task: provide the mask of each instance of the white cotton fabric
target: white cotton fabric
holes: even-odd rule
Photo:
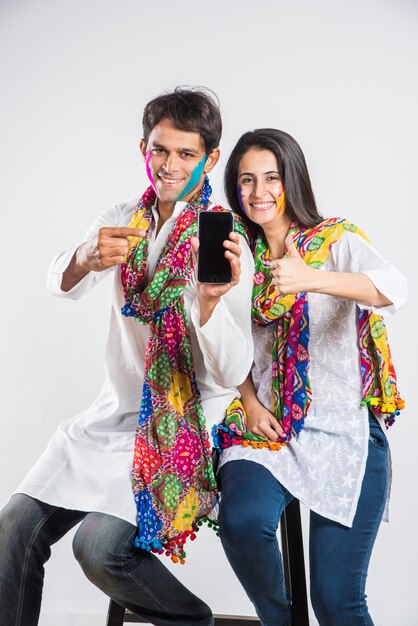
[[[51,439],[47,448],[16,490],[55,506],[84,511],[96,511],[110,514],[136,524],[136,509],[131,488],[131,471],[135,433],[142,391],[144,360],[149,331],[148,326],[136,323],[133,319],[122,316],[121,311],[124,301],[119,269],[113,268],[99,273],[91,272],[68,293],[61,291],[62,275],[77,248],[73,248],[55,257],[50,267],[48,277],[48,288],[54,296],[77,299],[84,295],[106,276],[113,275],[114,285],[109,330],[105,355],[106,379],[100,395],[89,408],[62,424]],[[185,304],[190,326],[196,377],[209,430],[214,423],[221,421],[230,402],[239,395],[236,387],[245,380],[253,360],[253,349],[250,314],[252,281],[254,266],[250,250],[241,236],[241,281],[221,299],[208,322],[201,328],[195,278],[191,280],[185,291]],[[157,237],[158,214],[155,210],[149,247],[148,274],[152,275],[164,243],[185,203],[178,202],[171,218],[163,224]],[[136,200],[126,204],[118,205],[97,218],[86,234],[85,240],[93,238],[102,226],[127,226],[137,204]]]
[[[286,446],[278,451],[239,446],[234,446],[222,452],[221,465],[229,461],[245,459],[262,464],[296,497],[310,509],[325,517],[351,528],[356,509],[367,459],[369,431],[367,407],[360,407],[362,395],[357,327],[357,307],[372,309],[354,301],[321,294],[308,293],[310,332],[309,348],[310,356],[309,376],[312,389],[312,399],[303,431]],[[368,243],[356,234],[347,231],[334,246],[322,269],[343,272],[360,272],[368,275],[374,284],[393,304],[373,311],[383,316],[392,314],[408,297],[407,283],[403,275],[389,263]],[[266,408],[271,409],[272,349],[272,327],[261,328],[254,325],[253,330],[255,353],[252,375],[259,400]]]

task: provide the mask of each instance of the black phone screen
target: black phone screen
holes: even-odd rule
[[[231,269],[229,261],[225,257],[226,248],[223,247],[223,242],[229,239],[229,233],[233,231],[233,217],[231,212],[217,212],[203,211],[199,213],[199,240],[198,263],[198,281],[205,283],[227,283],[231,281]]]

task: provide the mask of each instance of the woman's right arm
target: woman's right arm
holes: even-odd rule
[[[355,301],[359,307],[371,310],[380,315],[390,314],[408,299],[408,291],[406,281],[402,274],[382,257],[371,244],[357,234],[346,231],[331,249],[330,259],[334,268],[330,271],[309,267],[301,257],[294,244],[290,234],[285,241],[289,257],[272,261],[272,283],[280,293],[287,294],[299,293],[304,291],[325,294]]]
[[[284,432],[274,415],[260,403],[257,397],[253,382],[250,373],[246,379],[238,388],[241,395],[241,400],[246,411],[247,423],[247,432],[264,437],[269,440],[274,441],[283,436]]]

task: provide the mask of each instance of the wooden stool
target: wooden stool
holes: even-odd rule
[[[292,603],[292,626],[309,626],[309,620],[307,596],[302,530],[299,500],[293,499],[285,509],[280,520],[282,551],[286,587]],[[110,600],[107,617],[106,626],[122,626],[126,623],[132,623],[143,624],[148,622],[127,610],[114,601]],[[260,626],[259,618],[253,617],[223,615],[214,615],[215,626]]]
[[[307,596],[303,541],[302,528],[300,510],[300,504],[297,499],[293,499],[287,506],[283,512],[280,522],[282,550],[286,587],[291,600],[292,622],[292,626],[309,626],[309,617]]]
[[[111,600],[109,605],[109,609],[106,626],[122,626],[126,623],[150,623],[145,620],[127,611],[117,603]],[[260,623],[257,617],[225,616],[227,615],[214,615],[214,622],[215,626],[259,626]]]

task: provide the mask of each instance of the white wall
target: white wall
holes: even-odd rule
[[[253,127],[275,126],[291,133],[300,141],[308,161],[320,210],[327,215],[343,215],[360,224],[372,237],[378,248],[416,283],[412,236],[417,230],[417,99],[418,7],[413,0],[316,0],[267,0],[144,2],[137,0],[2,0],[0,4],[1,123],[1,280],[3,295],[0,312],[2,404],[0,419],[0,504],[4,503],[43,448],[58,423],[85,406],[96,396],[103,378],[102,357],[107,324],[110,284],[102,283],[94,293],[78,303],[55,300],[45,292],[45,273],[53,254],[76,242],[95,215],[110,205],[139,195],[147,184],[137,149],[143,105],[153,96],[178,84],[201,84],[211,87],[221,99],[225,131],[222,146],[225,156],[241,133]],[[391,524],[381,528],[370,569],[368,587],[370,607],[379,626],[413,626],[417,624],[416,583],[417,562],[415,477],[418,428],[414,408],[418,402],[414,368],[417,347],[414,323],[415,293],[410,302],[389,324],[392,347],[407,408],[390,434],[394,468]],[[188,564],[174,571],[219,612],[251,612],[251,607],[232,575],[216,537],[204,532],[190,550]],[[55,622],[64,626],[77,624],[68,614],[104,613],[106,601],[82,576],[72,558],[69,537],[56,547],[47,569],[43,624],[52,624],[47,615],[58,612],[68,615]],[[211,178],[219,201],[224,160]]]

